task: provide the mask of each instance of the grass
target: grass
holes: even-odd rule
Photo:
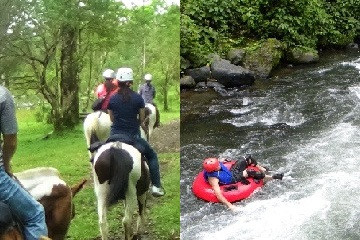
[[[31,168],[42,166],[46,166],[53,167],[58,169],[62,177],[69,185],[73,185],[86,177],[89,181],[83,190],[79,192],[74,199],[76,214],[72,222],[69,230],[67,239],[84,240],[97,238],[100,234],[98,226],[98,221],[96,205],[96,198],[93,190],[91,177],[89,160],[84,135],[83,137],[82,125],[77,126],[74,130],[47,137],[47,134],[52,131],[52,126],[47,124],[35,122],[34,111],[28,110],[19,110],[17,113],[19,127],[18,138],[18,149],[12,161],[13,172],[16,172]],[[180,167],[180,156],[178,152],[173,153],[160,153],[159,157],[162,176],[162,180],[167,192],[166,196],[156,199],[150,196],[148,201],[147,218],[147,229],[154,239],[179,239],[180,229],[180,195],[179,191]],[[122,204],[118,204],[109,211],[108,217],[109,227],[112,236],[121,236],[123,230],[121,222],[123,215]],[[162,121],[163,124],[177,118],[178,114],[175,112],[161,113],[163,118]]]

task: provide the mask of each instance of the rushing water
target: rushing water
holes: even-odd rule
[[[303,67],[265,81],[260,81],[250,88],[216,92],[210,91],[194,93],[186,93],[182,95],[181,150],[181,240],[211,239],[234,240],[266,239],[270,240],[343,239],[360,239],[360,75],[360,56],[358,54],[307,67]],[[196,198],[191,191],[191,185],[194,178],[201,169],[202,159],[211,156],[224,156],[234,158],[251,153],[259,162],[273,170],[286,173],[283,181],[273,181],[268,183],[249,198],[236,204],[241,210],[236,215],[227,210],[220,204],[210,204]]]

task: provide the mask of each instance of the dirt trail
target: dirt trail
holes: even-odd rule
[[[180,120],[174,120],[169,123],[161,125],[160,127],[155,129],[151,137],[150,138],[150,143],[154,148],[157,153],[175,152],[180,151]]]

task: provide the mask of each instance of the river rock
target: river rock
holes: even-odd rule
[[[215,88],[213,89],[218,88],[224,88],[224,85],[221,84],[215,81],[208,81],[206,82],[200,82],[196,84],[196,88]]]
[[[194,80],[191,76],[184,76],[180,78],[180,85],[181,89],[185,89],[194,88],[196,86],[196,82]]]
[[[317,62],[319,59],[318,51],[314,49],[306,47],[297,47],[290,49],[287,54],[287,58],[289,62],[297,64],[303,64]]]
[[[185,70],[185,74],[192,77],[196,83],[204,81],[207,81],[208,78],[210,78],[210,68],[209,66],[205,66],[200,68],[189,69]]]
[[[251,85],[255,80],[255,78],[253,74],[248,70],[240,66],[237,66],[232,64],[227,60],[222,59],[214,61],[211,65],[211,68],[212,78],[218,81],[218,82],[226,87],[239,87],[245,85]]]
[[[359,47],[360,46],[356,43],[351,43],[347,45],[347,49],[358,49]]]
[[[272,70],[279,64],[281,59],[283,55],[283,44],[276,39],[270,38],[265,41],[254,48],[247,49],[245,57],[243,62],[243,66],[253,72],[257,76],[261,78],[267,78],[270,74]]]
[[[228,52],[227,57],[227,59],[233,64],[237,65],[241,65],[242,62],[244,58],[245,54],[245,50],[241,49],[232,49]]]

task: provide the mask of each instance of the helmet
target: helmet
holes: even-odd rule
[[[152,75],[148,73],[147,75],[146,73],[144,77],[145,81],[152,81]]]
[[[130,68],[119,68],[117,71],[116,75],[116,79],[121,82],[133,81],[133,70]]]
[[[115,72],[111,69],[107,69],[103,72],[102,76],[106,79],[110,79],[115,78]]]
[[[219,160],[216,158],[206,158],[203,163],[203,168],[208,172],[212,172],[217,170],[220,164],[219,165]]]

